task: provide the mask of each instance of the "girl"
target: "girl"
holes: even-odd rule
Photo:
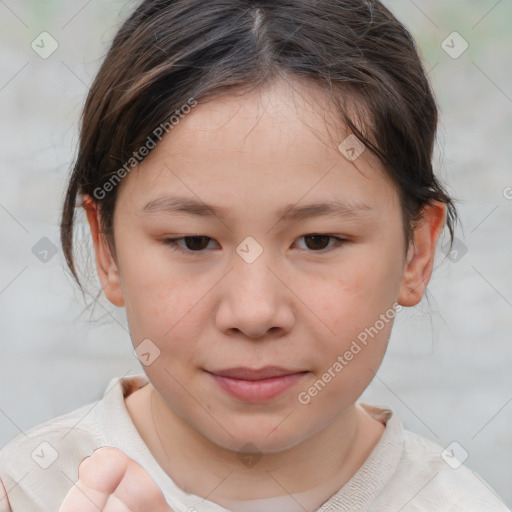
[[[100,401],[34,427],[5,446],[0,456],[0,511],[138,511],[142,512],[229,511],[506,511],[506,507],[476,475],[459,463],[454,452],[404,429],[394,411],[357,401],[382,363],[396,313],[419,303],[431,276],[437,242],[445,224],[452,238],[457,210],[433,173],[431,161],[437,122],[436,104],[410,34],[378,0],[218,0],[145,0],[120,29],[91,89],[84,109],[79,152],[65,199],[61,227],[62,243],[69,267],[80,284],[73,260],[73,226],[77,196],[86,212],[93,240],[98,274],[104,293],[114,305],[126,308],[132,343],[146,375],[114,379]]]

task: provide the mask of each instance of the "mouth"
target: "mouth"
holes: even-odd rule
[[[290,369],[274,366],[269,366],[259,369],[255,369],[244,367],[233,368],[215,371],[207,371],[217,385],[225,392],[231,396],[248,403],[257,404],[269,401],[281,395],[299,382],[309,371]]]

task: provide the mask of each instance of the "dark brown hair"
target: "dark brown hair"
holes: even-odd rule
[[[402,24],[378,0],[144,0],[120,28],[89,92],[83,113],[78,155],[68,185],[61,220],[61,240],[66,261],[80,286],[73,258],[73,233],[77,196],[88,195],[97,203],[101,216],[101,228],[109,244],[113,248],[113,215],[119,187],[108,187],[109,194],[98,194],[120,170],[149,139],[156,129],[192,98],[199,102],[240,89],[253,89],[269,83],[280,75],[320,84],[329,93],[341,124],[347,125],[358,138],[381,159],[399,191],[407,247],[424,206],[434,199],[447,205],[446,223],[452,244],[457,213],[454,204],[434,175],[432,161],[438,118],[437,106],[412,36]],[[348,113],[347,98],[353,98],[357,110]]]

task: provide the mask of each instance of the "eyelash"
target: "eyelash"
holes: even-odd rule
[[[178,245],[178,241],[187,239],[188,238],[204,238],[210,241],[214,239],[203,235],[190,235],[190,236],[174,238],[169,238],[161,240],[162,244],[171,248],[171,249],[196,256],[200,255],[205,252],[205,250],[195,251],[185,249]],[[325,253],[335,249],[350,241],[347,239],[343,238],[333,235],[321,233],[312,233],[310,234],[304,235],[298,238],[314,237],[313,236],[327,237],[332,239],[336,242],[331,248],[315,251],[307,251],[313,253]]]

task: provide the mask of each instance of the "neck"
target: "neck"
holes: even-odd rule
[[[245,467],[241,462],[239,454],[216,445],[192,428],[167,407],[160,395],[149,384],[127,399],[127,407],[139,432],[157,461],[164,470],[184,492],[201,496],[231,510],[239,512],[250,512],[256,510],[248,500],[258,500],[258,509],[276,509],[275,505],[270,507],[259,500],[283,497],[277,509],[287,512],[298,510],[315,510],[346,483],[362,465],[378,441],[384,429],[383,425],[372,418],[358,405],[353,405],[342,415],[321,431],[286,451],[266,454],[258,460],[249,461]],[[136,418],[153,418],[143,424]],[[138,394],[139,403],[135,404],[134,397]],[[145,415],[142,407],[148,408]]]

